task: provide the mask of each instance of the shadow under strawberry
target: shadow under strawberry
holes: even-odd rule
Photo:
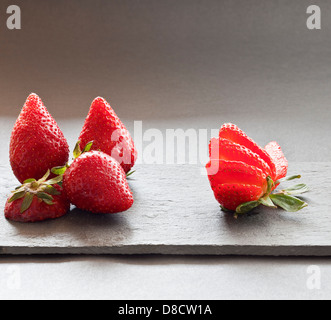
[[[125,215],[115,214],[109,215],[97,214],[93,214],[89,212],[83,211],[72,206],[71,212],[59,219],[27,224],[20,223],[8,220],[8,222],[22,239],[28,238],[35,242],[34,246],[40,246],[39,239],[43,240],[42,245],[53,247],[55,243],[60,244],[60,248],[68,246],[74,237],[78,239],[82,246],[97,246],[101,243],[115,245],[131,238],[132,234],[132,229]]]

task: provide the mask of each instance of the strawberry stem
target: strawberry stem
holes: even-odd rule
[[[48,170],[44,177],[39,180],[32,179],[28,179],[24,181],[23,185],[15,189],[12,196],[7,202],[11,203],[18,200],[23,198],[22,204],[20,210],[21,214],[29,209],[35,196],[41,201],[49,205],[53,205],[54,198],[52,197],[62,194],[53,186],[61,184],[63,179],[63,175],[59,175],[59,176],[49,180],[47,180],[50,174],[50,170]]]
[[[128,173],[126,175],[127,178],[133,175],[136,171],[134,170],[135,171],[131,171]]]

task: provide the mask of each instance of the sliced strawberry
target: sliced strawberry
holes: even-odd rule
[[[271,172],[271,178],[275,180],[276,172],[276,168],[269,154],[264,150],[253,140],[249,137],[240,129],[236,125],[232,124],[226,124],[222,126],[218,137],[229,140],[240,145],[244,146],[249,149],[256,154],[269,165]]]
[[[309,191],[309,188],[304,184],[297,185],[283,190],[278,193],[272,193],[281,182],[297,179],[302,177],[298,175],[284,179],[287,173],[288,163],[279,145],[275,141],[268,144],[265,149],[261,149],[258,145],[236,126],[231,124],[226,124],[221,128],[219,137],[211,140],[209,148],[210,160],[206,167],[210,183],[216,199],[221,205],[223,211],[234,211],[236,219],[239,215],[246,214],[261,205],[271,208],[275,208],[280,207],[289,212],[296,212],[306,207],[308,204],[295,196]]]
[[[248,165],[256,167],[260,169],[268,176],[272,176],[271,170],[268,164],[257,154],[252,151],[246,147],[233,142],[226,139],[220,138],[213,138],[210,143],[210,158],[213,159],[222,160],[237,161],[242,162]]]
[[[276,171],[275,179],[274,180],[275,182],[280,179],[284,178],[287,176],[288,168],[288,162],[284,154],[283,153],[281,148],[277,142],[270,142],[265,148],[265,150],[270,156],[275,165]]]
[[[228,210],[235,211],[241,204],[253,201],[259,200],[264,194],[264,189],[261,187],[251,185],[235,184],[224,184],[215,186],[213,190],[215,195],[216,200],[220,203],[223,208]]]
[[[262,172],[259,168],[254,167],[241,162],[230,161],[220,160],[211,160],[207,165],[207,170],[212,187],[213,186],[224,184],[238,184],[253,185],[261,187],[267,192],[267,178],[266,174]],[[216,174],[213,173],[218,169]]]

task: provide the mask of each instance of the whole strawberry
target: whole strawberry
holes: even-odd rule
[[[49,113],[40,98],[35,94],[31,94],[28,98],[17,120],[11,135],[10,148],[10,162],[13,171],[18,180],[22,183],[31,177],[39,179],[44,175],[46,171],[56,166],[65,165],[69,158],[69,146],[63,134],[55,121]]]
[[[93,102],[79,138],[81,150],[91,141],[93,141],[93,145],[92,150],[102,151],[117,160],[123,168],[126,173],[128,173],[134,165],[137,157],[137,152],[132,138],[129,132],[105,99],[98,97]]]
[[[41,179],[37,181],[33,179],[26,180],[23,185],[16,189],[8,200],[5,206],[5,218],[18,222],[37,222],[49,219],[53,219],[61,217],[68,213],[70,209],[70,203],[62,189],[58,184],[62,181],[62,176],[46,181],[50,173],[49,170],[46,175]]]
[[[123,169],[116,160],[103,152],[94,151],[84,153],[76,159],[64,173],[63,182],[63,186],[64,190],[71,202],[73,204],[80,209],[94,213],[101,213],[105,214],[122,212],[128,210],[134,204],[133,196],[126,179],[126,175]]]
[[[234,124],[225,124],[222,127],[218,138],[213,138],[210,143],[210,160],[206,167],[210,183],[216,199],[220,204],[224,211],[234,211],[237,215],[249,212],[260,205],[263,205],[274,208],[280,207],[290,212],[297,212],[308,205],[296,196],[308,191],[308,186],[301,184],[281,191],[275,194],[272,193],[278,186],[282,182],[299,178],[301,176],[296,176],[285,179],[288,168],[288,163],[280,147],[276,142],[272,142],[263,149]]]

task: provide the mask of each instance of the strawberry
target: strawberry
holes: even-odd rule
[[[246,147],[233,142],[222,138],[218,139],[217,138],[213,138],[210,143],[210,147],[209,147],[211,159],[227,160],[232,161],[239,161],[258,168],[262,170],[268,177],[272,175],[270,167],[266,162],[255,153]]]
[[[70,209],[70,203],[62,189],[59,185],[62,179],[62,176],[46,181],[50,174],[49,170],[46,175],[40,180],[30,179],[26,180],[23,185],[16,189],[8,200],[5,206],[5,216],[7,219],[19,222],[37,222],[49,219],[53,219],[61,217],[68,213]]]
[[[93,145],[92,150],[101,151],[109,155],[119,162],[127,174],[134,165],[137,157],[137,152],[133,140],[128,131],[106,100],[98,96],[93,102],[79,138],[81,150],[91,141],[93,141]]]
[[[270,156],[275,165],[276,171],[276,175],[275,180],[279,180],[286,177],[287,176],[288,166],[288,162],[283,153],[281,149],[281,148],[277,142],[270,142],[265,148],[265,150]]]
[[[216,199],[220,204],[224,211],[236,211],[235,216],[246,213],[252,210],[262,204],[269,207],[275,208],[278,206],[290,212],[296,212],[307,206],[307,203],[294,196],[299,195],[308,191],[308,187],[304,184],[297,185],[274,194],[272,193],[281,182],[301,178],[301,176],[297,176],[286,178],[288,163],[279,145],[275,142],[268,144],[264,150],[236,126],[231,124],[225,124],[220,131],[219,138],[215,138],[211,139],[209,151],[210,155],[210,160],[206,166],[209,180]]]
[[[271,172],[271,177],[275,180],[276,169],[271,157],[266,151],[259,147],[257,143],[250,138],[240,129],[236,125],[232,124],[224,124],[220,130],[219,138],[223,138],[238,144],[244,146],[249,149],[256,154],[269,165]]]
[[[73,205],[81,209],[95,213],[105,213],[103,214],[123,212],[127,210],[134,204],[133,196],[126,179],[126,175],[123,169],[115,159],[105,153],[97,151],[92,151],[84,153],[74,160],[70,167],[66,169],[63,179],[63,186],[64,190]]]
[[[17,120],[11,135],[10,148],[10,162],[14,173],[18,180],[22,183],[31,177],[38,179],[42,178],[45,172],[55,166],[63,165],[68,161],[69,155],[69,146],[63,134],[55,121],[49,113],[40,98],[35,94],[31,94],[27,99],[25,104]]]
[[[224,208],[235,211],[239,205],[251,201],[258,201],[267,191],[268,186],[266,174],[260,169],[242,162],[219,160],[211,160],[207,165],[207,169],[211,185],[217,200],[222,206]],[[216,166],[220,169],[216,174],[211,173],[212,168]]]

